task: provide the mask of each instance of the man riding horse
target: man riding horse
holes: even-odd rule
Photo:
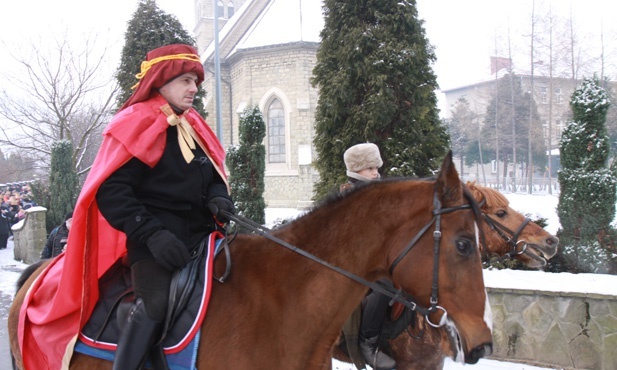
[[[130,265],[136,298],[120,337],[113,369],[133,370],[140,367],[160,333],[167,309],[168,294],[173,272],[189,263],[192,250],[225,219],[220,211],[235,212],[224,170],[224,150],[204,120],[192,106],[199,85],[204,79],[204,70],[196,50],[188,45],[169,45],[150,51],[141,66],[136,90],[115,116],[104,132],[104,140],[75,207],[73,226],[69,235],[67,252],[55,260],[37,281],[21,309],[20,332],[22,342],[24,366],[28,369],[57,369],[66,368],[79,332],[88,319],[99,296],[98,280],[116,260],[125,257]]]

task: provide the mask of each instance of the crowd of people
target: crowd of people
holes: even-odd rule
[[[8,221],[9,228],[26,217],[26,210],[32,207],[36,206],[36,204],[32,198],[32,191],[29,184],[23,185],[5,185],[0,188],[2,195],[2,204],[0,205],[0,209],[2,212],[2,217]]]

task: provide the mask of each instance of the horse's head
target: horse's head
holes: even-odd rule
[[[492,317],[483,280],[481,258],[478,246],[477,223],[481,222],[479,207],[472,197],[464,193],[464,187],[457,173],[449,153],[446,157],[435,182],[428,185],[432,190],[431,194],[412,200],[404,207],[425,207],[424,213],[433,214],[433,220],[419,233],[420,237],[408,234],[404,237],[413,238],[412,242],[395,251],[390,270],[393,281],[416,299],[420,305],[430,308],[426,319],[435,326],[445,326],[456,352],[455,359],[470,363],[476,363],[481,357],[492,354]],[[433,284],[417,284],[421,280],[426,281],[432,277]],[[422,225],[415,225],[416,229]]]
[[[473,182],[467,182],[467,186],[475,199],[481,206],[481,210],[485,220],[484,229],[486,249],[487,254],[502,256],[508,255],[523,262],[529,267],[536,268],[546,265],[546,260],[556,255],[559,239],[548,232],[509,206],[509,202],[505,196],[496,190],[478,185]]]

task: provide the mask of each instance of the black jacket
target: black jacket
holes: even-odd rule
[[[0,213],[0,235],[10,235],[11,231],[10,228],[11,224],[10,219],[10,214],[6,211],[3,210],[1,215]]]
[[[53,229],[50,233],[47,240],[44,248],[41,253],[41,258],[44,259],[55,257],[60,254],[63,250],[66,244],[68,237],[69,230],[66,226],[66,223],[63,224]]]
[[[176,127],[170,127],[167,131],[166,145],[160,161],[152,168],[134,157],[113,173],[100,187],[96,196],[97,204],[102,214],[111,226],[127,234],[127,246],[131,262],[152,256],[144,243],[157,230],[165,228],[172,232],[191,249],[207,234],[215,229],[214,219],[207,205],[207,201],[216,196],[229,197],[226,184],[215,169],[211,162],[199,147],[194,151],[195,159],[187,164],[182,155],[178,144]]]

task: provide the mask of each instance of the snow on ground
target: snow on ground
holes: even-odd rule
[[[7,249],[0,250],[0,294],[12,297],[15,292],[15,284],[21,273],[28,265],[19,261],[14,261],[13,245],[13,241],[9,239]]]
[[[554,195],[521,194],[519,193],[503,193],[510,202],[510,206],[515,210],[525,215],[527,215],[533,220],[546,217],[548,225],[544,228],[554,236],[560,227],[558,215],[557,214],[558,196]]]
[[[456,363],[448,359],[446,359],[443,369],[446,370],[539,370],[552,369],[548,368],[540,367],[524,364],[497,361],[493,360],[481,359],[477,364],[471,365]],[[357,370],[355,367],[349,364],[333,360],[333,370]]]

